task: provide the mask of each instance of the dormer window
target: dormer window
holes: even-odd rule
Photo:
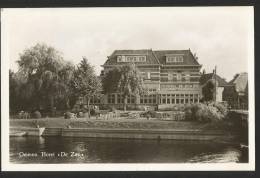
[[[117,56],[117,62],[146,62],[146,56]]]
[[[122,60],[122,56],[117,56],[117,62],[124,62]]]
[[[183,56],[181,55],[177,55],[175,56],[166,56],[166,63],[182,63],[183,61]]]

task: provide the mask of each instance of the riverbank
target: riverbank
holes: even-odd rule
[[[205,123],[186,121],[167,121],[156,119],[149,120],[140,118],[136,119],[130,119],[116,118],[108,120],[100,120],[92,118],[90,119],[86,119],[82,118],[78,119],[46,118],[44,119],[23,119],[25,120],[17,119],[10,119],[10,131],[15,132],[26,132],[27,129],[29,133],[32,128],[44,128],[44,133],[43,131],[42,136],[53,136],[76,137],[108,138],[119,138],[142,139],[155,139],[159,140],[163,139],[182,140],[213,140],[228,141],[234,138],[234,135],[231,134],[225,124],[221,123]],[[32,136],[33,134],[27,134]]]
[[[53,118],[44,118],[40,119],[10,119],[10,127],[18,127],[16,128],[23,127],[34,128],[38,126],[46,128],[68,128],[66,127],[75,128],[92,128],[115,129],[163,129],[161,130],[167,129],[190,130],[201,130],[205,131],[216,130],[229,131],[227,125],[220,123],[204,123],[188,121],[164,121],[156,119],[149,119],[151,120],[143,119],[120,119],[116,118],[107,120],[100,120],[93,118],[89,119],[81,118],[75,119]]]

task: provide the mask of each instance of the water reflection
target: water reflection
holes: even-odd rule
[[[189,162],[193,163],[200,162],[212,162],[216,163],[223,162],[243,162],[240,157],[246,157],[238,145],[212,142],[164,140],[159,141],[153,140],[125,139],[83,138],[59,137],[10,137],[10,161],[17,163],[182,163]],[[36,153],[40,156],[34,157],[19,156],[20,152],[29,153]],[[40,152],[53,153],[56,155],[48,157],[42,157]],[[60,156],[66,153],[69,156]],[[76,155],[71,156],[72,152]]]

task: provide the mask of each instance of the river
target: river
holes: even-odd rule
[[[121,139],[87,138],[57,137],[26,137],[10,137],[10,162],[15,163],[195,163],[200,162],[198,163],[248,162],[248,153],[240,148],[239,144],[220,143],[209,141],[188,141],[166,140],[156,141],[158,140]]]

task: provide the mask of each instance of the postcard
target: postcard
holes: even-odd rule
[[[147,7],[59,8],[1,8],[1,86],[2,164],[3,170],[18,171],[144,171],[190,171],[194,170],[211,171],[238,171],[255,169],[255,118],[254,89],[254,7],[250,6],[222,7]]]

